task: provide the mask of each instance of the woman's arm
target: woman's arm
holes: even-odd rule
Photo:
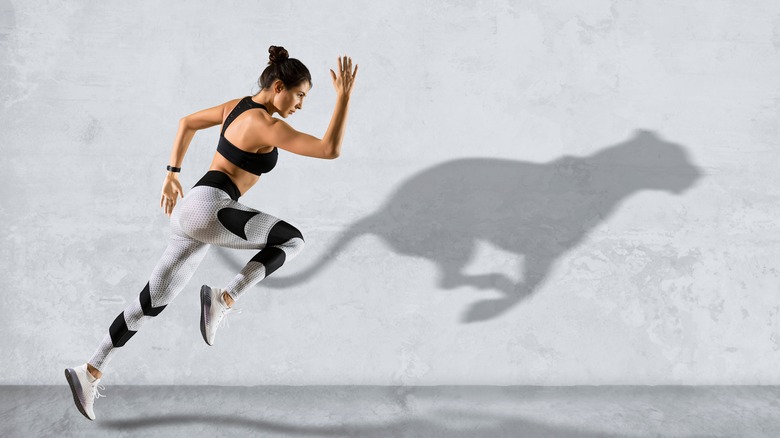
[[[236,99],[217,106],[199,111],[184,117],[180,119],[177,133],[170,156],[169,165],[180,168],[185,155],[191,141],[197,131],[203,129],[222,124],[225,107],[230,104],[235,104]]]
[[[229,102],[191,114],[180,119],[178,127],[178,131],[174,141],[169,161],[170,166],[180,168],[187,150],[196,132],[199,130],[221,124],[223,117],[225,107],[236,101],[229,101]],[[164,208],[165,214],[170,216],[177,201],[177,196],[184,197],[182,186],[178,179],[178,173],[169,171],[167,174],[163,184],[160,203],[160,207]]]
[[[349,104],[349,100],[356,75],[358,66],[352,72],[352,59],[345,56],[342,60],[339,56],[339,75],[331,69],[331,74],[334,87],[337,93],[337,99],[331,121],[325,134],[321,140],[313,136],[296,131],[286,123],[278,119],[273,122],[267,132],[257,133],[266,139],[265,143],[271,144],[296,154],[325,159],[335,159],[340,155],[341,145],[345,130]]]
[[[342,140],[344,135],[349,106],[349,93],[338,97],[332,118],[323,140],[327,144],[331,146],[330,152],[334,159],[340,156]]]
[[[325,159],[334,159],[339,156],[345,129],[348,110],[349,96],[339,96],[328,129],[322,139],[297,131],[288,124],[282,120],[274,119],[269,127],[263,132],[258,132],[259,137],[264,138],[263,143],[275,145],[280,148],[299,155]]]
[[[341,150],[341,144],[345,129],[348,110],[349,98],[351,94],[358,69],[358,64],[352,71],[352,58],[345,55],[344,58],[339,57],[339,74],[337,75],[332,69],[330,70],[334,88],[337,94],[337,101],[334,113],[324,139],[333,145],[332,153],[334,157],[338,157]]]

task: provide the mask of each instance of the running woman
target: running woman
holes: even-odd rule
[[[238,202],[239,197],[257,183],[261,174],[270,172],[278,161],[278,147],[294,154],[324,159],[335,159],[340,155],[351,94],[358,68],[348,56],[338,57],[338,72],[330,71],[337,98],[331,121],[322,139],[297,131],[284,121],[271,116],[277,113],[285,119],[301,109],[312,84],[310,72],[299,60],[290,57],[283,47],[271,46],[268,65],[258,79],[259,93],[191,114],[180,120],[161,194],[160,206],[170,218],[171,233],[169,243],[138,298],[116,317],[94,354],[85,364],[64,370],[78,410],[90,420],[94,420],[93,402],[105,388],[99,384],[111,358],[148,320],[160,314],[189,281],[211,244],[230,248],[259,250],[225,288],[202,285],[200,292],[201,307],[200,328],[205,343],[213,345],[217,328],[241,295],[299,253],[305,244],[301,232],[289,223]],[[220,124],[222,128],[216,152],[208,172],[184,195],[178,176],[185,154],[196,131]],[[182,204],[175,209],[179,196]]]

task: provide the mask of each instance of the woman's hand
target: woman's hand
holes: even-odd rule
[[[183,197],[184,196],[182,187],[176,175],[167,175],[162,187],[162,191],[160,203],[161,208],[163,208],[166,215],[171,216],[174,207],[175,207],[177,199],[177,195]]]
[[[338,76],[332,69],[330,70],[335,90],[336,90],[338,97],[347,97],[351,94],[358,67],[357,63],[353,73],[352,68],[352,60],[345,55],[343,58],[339,56],[339,71]]]

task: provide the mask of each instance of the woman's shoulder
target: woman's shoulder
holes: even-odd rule
[[[226,115],[233,111],[242,100],[246,98],[247,97],[238,97],[240,98],[235,98],[228,101],[223,104],[223,107],[226,112],[225,116]]]

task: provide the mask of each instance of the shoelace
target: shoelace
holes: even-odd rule
[[[105,388],[103,385],[97,384],[99,385],[93,385],[92,388],[93,392],[92,396],[93,400],[102,397],[106,397],[108,396],[99,393],[97,389],[104,390],[105,392]]]
[[[222,307],[221,312],[220,320],[217,326],[218,329],[221,326],[227,328],[229,328],[229,324],[227,321],[227,317],[226,319],[227,314],[231,313],[238,314],[242,312],[241,309]]]

